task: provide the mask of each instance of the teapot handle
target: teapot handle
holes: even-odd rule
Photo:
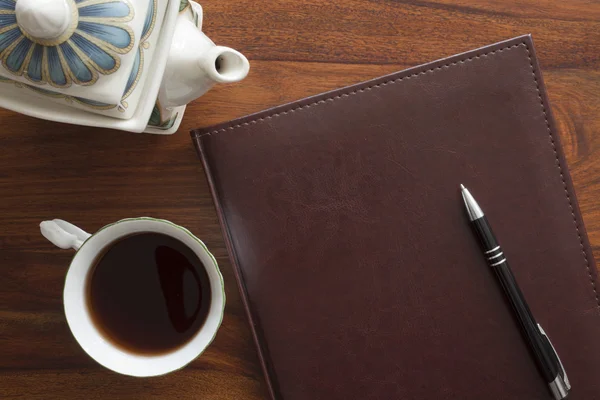
[[[40,223],[40,230],[43,236],[56,246],[63,249],[67,249],[71,248],[77,251],[81,246],[91,235],[71,223],[59,219],[55,219],[50,221],[44,221]]]

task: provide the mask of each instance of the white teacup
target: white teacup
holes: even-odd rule
[[[106,226],[92,235],[63,220],[44,221],[40,225],[41,233],[55,245],[64,249],[73,248],[77,251],[71,262],[66,278],[63,300],[67,322],[75,338],[86,353],[103,366],[118,373],[132,376],[143,377],[162,375],[182,368],[201,354],[213,340],[221,323],[224,313],[225,299],[223,279],[215,259],[202,242],[186,229],[168,221],[144,217],[143,218],[125,219]],[[168,235],[182,242],[194,252],[206,268],[211,288],[211,303],[205,322],[195,335],[184,345],[172,351],[155,355],[142,355],[132,353],[118,347],[102,334],[93,322],[87,303],[87,283],[96,260],[101,252],[120,238],[142,232],[154,232]]]

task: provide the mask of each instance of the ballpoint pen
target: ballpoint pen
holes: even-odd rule
[[[485,257],[489,265],[494,271],[510,304],[528,345],[531,349],[539,370],[556,400],[566,399],[571,388],[567,375],[557,353],[544,330],[535,320],[517,283],[508,264],[507,259],[495,237],[483,212],[469,191],[461,184],[461,192],[472,227],[479,241]]]

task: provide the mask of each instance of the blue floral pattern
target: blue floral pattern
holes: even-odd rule
[[[150,43],[148,40],[155,27],[157,15],[157,0],[149,0],[149,7],[144,24],[142,35],[131,73],[127,82],[126,88],[123,96],[123,100],[127,98],[134,90],[141,76],[144,65],[144,51],[150,47]]]
[[[118,107],[119,111],[124,111],[128,106],[126,99],[129,97],[136,87],[142,74],[144,65],[144,51],[150,47],[148,40],[155,27],[157,15],[157,0],[149,0],[149,6],[142,33],[141,39],[131,72],[126,85],[125,91],[119,105],[103,103],[79,97],[75,97],[61,94],[30,85],[23,85],[0,76],[0,83],[13,83],[20,87],[24,87],[42,95],[57,98],[65,99],[68,103],[73,102],[77,103],[96,110],[109,110]]]
[[[0,59],[4,67],[13,74],[26,77],[30,81],[37,84],[46,83],[58,88],[66,88],[74,83],[80,85],[93,85],[98,80],[99,74],[109,75],[120,68],[120,55],[128,53],[134,46],[134,33],[127,24],[134,16],[133,7],[125,0],[68,0],[73,12],[75,22],[57,39],[48,40],[33,38],[18,26],[15,12],[16,0],[0,0]]]
[[[126,85],[125,91],[121,100],[121,102],[118,106],[120,111],[124,111],[128,106],[126,99],[129,97],[136,87],[142,74],[144,65],[144,50],[150,47],[148,40],[155,27],[157,12],[157,0],[149,0],[149,6],[142,32],[142,35],[131,72]],[[80,98],[75,98],[76,101],[96,109],[103,109],[101,110],[117,107],[117,105],[113,105],[102,103]]]

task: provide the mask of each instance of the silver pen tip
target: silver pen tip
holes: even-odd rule
[[[483,212],[469,191],[461,183],[461,192],[467,211],[470,220],[473,221],[480,218],[484,216]]]

